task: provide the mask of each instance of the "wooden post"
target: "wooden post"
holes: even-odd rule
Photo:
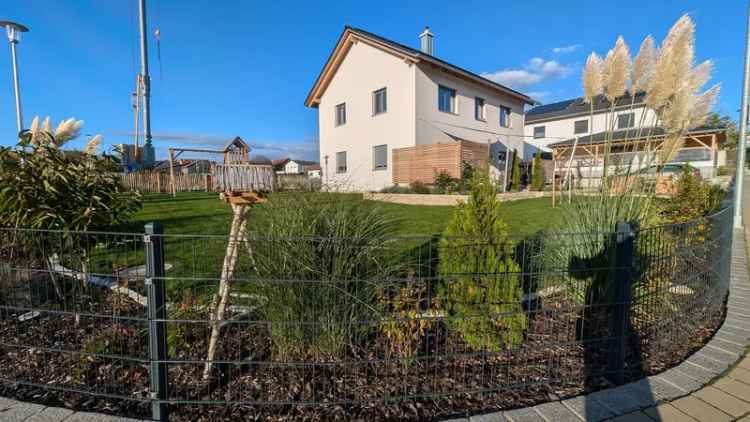
[[[225,200],[231,204],[233,211],[233,218],[230,230],[230,234],[221,274],[218,293],[213,297],[209,316],[211,329],[207,359],[204,367],[203,380],[209,380],[220,333],[221,323],[224,319],[229,296],[230,284],[237,262],[239,246],[241,242],[245,244],[250,255],[249,243],[246,236],[246,211],[255,203],[265,202],[264,198],[260,198],[255,192],[245,193],[239,196],[233,196],[231,192],[225,192]]]
[[[554,208],[556,204],[556,196],[555,198],[556,190],[556,172],[557,168],[556,164],[557,162],[556,158],[556,154],[553,150],[553,163],[552,184],[552,207]]]
[[[175,179],[174,172],[174,161],[173,152],[172,148],[169,148],[169,155],[170,177],[170,183],[172,196],[175,197],[176,195]]]

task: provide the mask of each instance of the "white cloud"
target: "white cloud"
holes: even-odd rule
[[[533,99],[542,102],[548,97],[552,94],[548,91],[532,91],[530,92],[526,92],[526,96],[527,95]]]
[[[555,60],[547,60],[537,57],[529,60],[527,64],[521,69],[506,69],[494,72],[484,72],[480,76],[515,89],[523,89],[549,79],[558,79],[566,77],[571,73],[570,67],[560,63]]]
[[[561,54],[567,54],[575,52],[581,49],[582,45],[580,44],[575,44],[569,46],[557,47],[552,49],[553,53],[560,55]]]

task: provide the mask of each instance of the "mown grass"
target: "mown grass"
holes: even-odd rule
[[[143,209],[134,216],[133,227],[139,227],[151,221],[161,221],[167,234],[228,235],[232,216],[230,206],[220,201],[217,194],[201,193],[180,193],[175,199],[166,194],[155,194],[143,196]],[[508,232],[511,237],[520,237],[527,236],[543,229],[552,227],[560,218],[560,210],[551,208],[551,198],[537,198],[503,203],[501,207],[502,217],[508,225]],[[397,235],[436,235],[442,233],[452,215],[454,207],[442,206],[423,206],[386,203],[376,203],[389,214],[399,221]],[[353,200],[358,200],[361,196],[354,194],[336,194],[337,198]],[[296,195],[296,193],[279,193],[271,195],[269,199],[273,200],[274,195]],[[253,222],[251,213],[250,230],[253,231]]]

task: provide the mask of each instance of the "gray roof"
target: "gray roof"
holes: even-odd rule
[[[361,36],[372,39],[387,45],[392,48],[415,58],[424,60],[451,70],[457,73],[462,74],[468,77],[493,88],[521,98],[528,104],[535,104],[535,101],[525,94],[497,83],[465,69],[447,62],[432,55],[424,53],[420,50],[383,37],[365,30],[347,25],[338,40],[337,47],[348,31],[358,34]],[[323,74],[322,70],[311,91],[315,89]],[[336,49],[334,48],[326,62],[330,62],[335,53]]]
[[[590,114],[591,110],[591,105],[584,102],[583,97],[574,99],[538,106],[527,111],[525,115],[525,120],[526,124],[549,120],[553,120],[580,115],[584,116]],[[594,99],[594,112],[608,111],[612,105],[605,97],[600,95]],[[615,100],[615,108],[624,107],[630,107],[632,103],[632,97],[628,92],[627,94]],[[642,92],[635,95],[635,105],[643,104],[646,94]]]
[[[659,127],[643,128],[639,129],[635,128],[620,130],[612,132],[611,140],[614,142],[626,140],[631,141],[637,138],[642,139],[649,137],[660,137],[664,135],[665,131]],[[578,145],[601,144],[608,140],[608,130],[591,135],[583,136],[578,138]],[[726,131],[726,128],[718,127],[700,127],[687,132],[688,135],[697,135],[717,133],[722,133]],[[567,140],[550,144],[548,148],[565,147],[572,146],[575,142],[575,137]],[[642,135],[638,138],[638,132]]]

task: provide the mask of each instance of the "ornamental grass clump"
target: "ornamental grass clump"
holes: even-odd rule
[[[446,313],[445,322],[449,330],[455,332],[467,345],[476,350],[498,351],[521,344],[527,323],[522,307],[522,291],[518,275],[520,269],[513,259],[513,246],[507,234],[507,226],[499,215],[500,205],[486,170],[478,170],[472,178],[468,203],[458,205],[439,245],[439,273],[443,280],[438,293],[438,300]]]
[[[279,359],[306,358],[321,360],[340,357],[347,353],[356,353],[366,340],[378,327],[383,311],[378,301],[378,291],[398,267],[391,255],[393,238],[397,222],[386,215],[381,207],[360,200],[344,199],[334,194],[277,195],[251,215],[257,230],[250,234],[249,243],[252,256],[252,289],[266,302],[259,309],[262,319],[267,321],[274,356]]]

